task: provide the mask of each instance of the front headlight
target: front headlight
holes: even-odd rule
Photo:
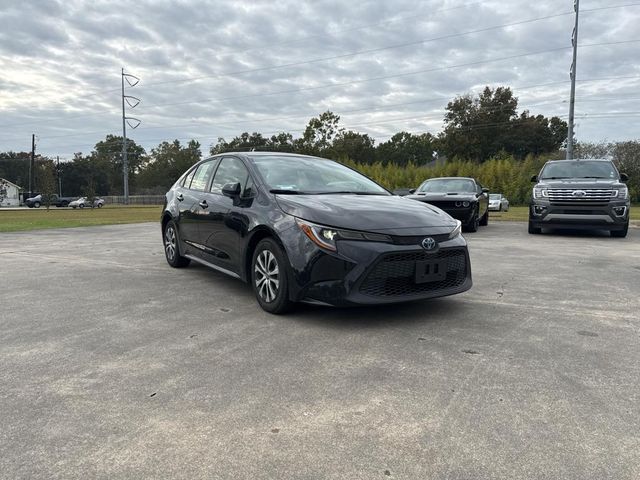
[[[316,224],[297,218],[296,222],[299,227],[313,243],[322,248],[332,251],[337,251],[337,246],[336,242],[340,240],[347,240],[366,241],[392,243],[392,238],[388,235],[340,229]]]
[[[623,199],[627,199],[629,194],[628,191],[628,187],[623,185],[616,190],[613,190],[613,196],[614,198]]]
[[[534,187],[533,192],[533,198],[536,199],[543,198],[547,198],[548,196],[548,192],[547,188]]]
[[[460,235],[462,230],[462,226],[461,221],[457,220],[457,224],[453,231],[450,233],[448,238],[451,239],[455,238]]]

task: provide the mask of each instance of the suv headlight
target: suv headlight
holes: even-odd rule
[[[536,187],[533,190],[533,197],[534,199],[547,198],[548,196],[548,188]]]
[[[331,227],[315,224],[302,219],[296,218],[296,222],[298,226],[313,243],[322,248],[332,251],[337,251],[337,246],[336,242],[339,240],[347,240],[366,241],[392,243],[392,238],[388,235],[339,229]]]
[[[456,219],[457,224],[453,231],[450,233],[448,238],[451,239],[455,238],[461,234],[462,226],[461,221],[457,220]]]
[[[613,195],[612,194],[613,198],[623,199],[627,199],[629,194],[628,191],[628,187],[623,185],[617,189],[612,191]]]

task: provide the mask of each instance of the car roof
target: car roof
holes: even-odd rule
[[[470,180],[475,182],[475,179],[471,177],[434,177],[426,180],[426,181],[435,180],[439,180],[443,179],[450,180],[461,180],[459,179],[466,180]]]
[[[231,151],[214,155],[214,156],[208,158],[216,158],[222,156],[229,156],[231,155],[243,157],[247,159],[262,157],[292,157],[290,158],[302,157],[310,159],[326,161],[332,161],[332,160],[320,157],[301,154],[295,153],[290,153],[271,151],[262,151],[236,152]]]
[[[574,159],[554,160],[550,160],[546,162],[549,163],[569,163],[579,161],[585,161],[606,162],[611,163],[611,160],[602,158],[586,158],[584,159]]]

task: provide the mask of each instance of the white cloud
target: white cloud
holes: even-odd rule
[[[337,1],[137,1],[27,1],[0,7],[0,23],[13,27],[0,32],[0,67],[4,73],[0,85],[0,150],[29,150],[31,133],[38,135],[40,153],[70,157],[74,151],[87,152],[108,133],[121,134],[120,68],[141,77],[141,83],[128,92],[142,99],[142,104],[129,114],[144,121],[130,136],[149,150],[162,140],[197,138],[206,148],[220,136],[228,138],[244,131],[270,133],[284,130],[299,135],[310,117],[329,109],[340,115],[344,124],[383,141],[400,130],[439,132],[447,102],[457,95],[477,92],[486,85],[511,85],[523,108],[537,114],[567,116],[571,52],[569,48],[573,19],[571,1],[527,1],[406,0],[349,2]],[[580,140],[631,139],[638,136],[633,117],[603,117],[603,113],[640,111],[640,66],[637,62],[639,43],[582,47],[578,58],[577,135]],[[581,1],[580,44],[588,45],[639,39],[640,6],[588,11],[613,5],[603,0]],[[495,29],[488,28],[546,16],[552,18]]]

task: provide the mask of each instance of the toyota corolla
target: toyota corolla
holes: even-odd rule
[[[166,195],[161,224],[166,260],[173,267],[184,267],[194,261],[250,283],[260,306],[270,313],[283,313],[298,301],[338,306],[391,303],[452,295],[468,290],[472,284],[471,270],[466,241],[461,234],[461,223],[436,207],[393,195],[370,179],[347,167],[327,159],[280,153],[251,152],[222,154],[202,160],[182,175]]]

